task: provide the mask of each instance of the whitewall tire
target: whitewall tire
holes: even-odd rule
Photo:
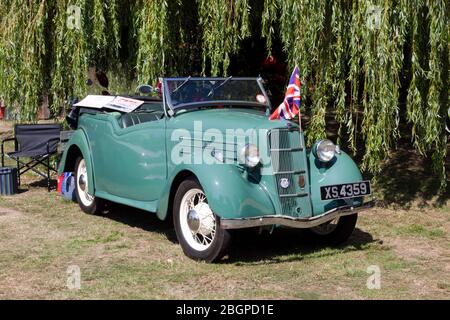
[[[194,179],[190,178],[181,183],[175,195],[174,201],[173,220],[178,240],[185,254],[189,257],[196,260],[204,260],[208,262],[213,262],[218,260],[223,257],[230,241],[230,235],[228,231],[220,228],[220,218],[214,214],[208,203],[206,195],[198,182]]]
[[[83,212],[90,214],[99,214],[103,212],[104,206],[104,200],[95,197],[89,193],[88,186],[88,173],[85,159],[79,157],[76,162],[75,169],[75,192],[77,201],[79,205]]]

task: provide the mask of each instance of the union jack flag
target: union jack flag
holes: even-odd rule
[[[300,100],[301,96],[300,92],[301,84],[299,76],[299,70],[297,66],[296,66],[293,71],[286,91],[284,100],[270,116],[269,119],[272,120],[283,118],[286,119],[291,119],[295,117],[299,113],[300,105]]]

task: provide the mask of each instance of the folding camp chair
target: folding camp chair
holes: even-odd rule
[[[14,129],[14,137],[3,140],[1,144],[2,162],[2,168],[4,165],[4,159],[5,155],[17,162],[17,167],[18,185],[20,185],[20,176],[30,170],[34,172],[42,177],[47,179],[47,187],[50,192],[50,172],[52,171],[56,172],[56,168],[53,168],[50,164],[50,156],[56,153],[60,137],[61,126],[58,124],[39,124],[23,125],[17,124]],[[4,149],[4,143],[7,141],[15,141],[15,151],[5,154]],[[46,174],[35,167],[40,164],[46,168]],[[25,157],[31,159],[27,162],[21,159]]]

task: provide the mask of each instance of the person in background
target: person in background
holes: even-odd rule
[[[6,106],[3,101],[3,100],[0,99],[0,120],[3,120],[4,119],[6,115],[5,116]]]
[[[110,95],[109,90],[108,92],[109,82],[107,75],[102,71],[95,67],[90,67],[88,71],[88,78],[86,82],[86,84],[90,87],[91,87],[90,91],[95,94],[108,95]]]
[[[269,98],[271,101],[272,108],[271,113],[275,109],[284,98],[284,90],[286,83],[286,64],[280,63],[276,57],[272,54],[265,58],[261,64],[261,76],[265,82],[265,87],[267,91]]]

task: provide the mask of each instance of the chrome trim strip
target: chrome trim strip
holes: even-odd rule
[[[347,205],[332,209],[318,216],[307,218],[298,218],[282,215],[272,215],[235,219],[221,219],[220,223],[220,227],[224,229],[236,229],[274,225],[280,225],[295,228],[309,228],[314,227],[342,216],[351,215],[371,208],[375,205],[373,200],[363,204],[363,205],[356,207]]]
[[[183,140],[192,141],[196,141],[203,142],[209,144],[215,143],[218,144],[223,144],[235,146],[239,145],[236,143],[231,143],[226,141],[226,140],[221,142],[219,141],[214,141],[190,137],[180,136],[179,139],[179,141],[185,141]]]
[[[296,152],[305,150],[301,147],[297,147],[299,148],[281,148],[277,149],[277,148],[270,149],[270,151],[281,152]]]
[[[304,174],[307,172],[304,170],[295,170],[291,171],[283,171],[273,172],[274,175],[279,174]]]
[[[302,197],[307,196],[310,194],[308,193],[297,193],[295,194],[280,194],[279,197],[281,198],[285,198]]]

